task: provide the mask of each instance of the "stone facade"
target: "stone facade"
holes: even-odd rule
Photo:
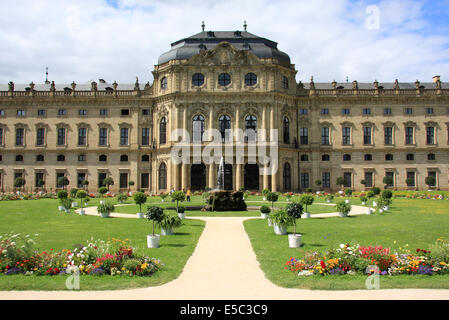
[[[249,159],[245,155],[243,163],[236,164],[237,148],[232,159],[227,159],[227,189],[247,188],[261,190],[265,188],[283,192],[309,189],[335,191],[341,188],[336,182],[337,177],[345,177],[345,185],[356,190],[367,189],[373,186],[384,187],[383,176],[390,175],[394,178],[393,189],[428,189],[424,179],[430,175],[435,176],[435,188],[448,190],[449,151],[449,89],[436,77],[432,83],[377,83],[369,84],[347,83],[295,83],[296,67],[275,57],[261,57],[248,50],[242,50],[225,39],[216,38],[213,49],[203,49],[190,57],[170,60],[155,66],[153,84],[142,85],[138,82],[128,85],[93,83],[84,86],[73,83],[68,85],[40,84],[0,86],[0,185],[4,192],[14,191],[14,179],[20,176],[26,179],[25,190],[36,190],[39,180],[45,181],[43,188],[49,191],[58,189],[57,179],[64,174],[70,181],[68,188],[81,187],[82,180],[89,181],[88,191],[96,191],[105,177],[110,176],[116,181],[110,188],[113,192],[142,189],[156,193],[177,189],[216,188],[218,157],[212,164],[176,164],[171,161],[171,150],[182,138],[170,136],[175,128],[187,129],[192,139],[197,124],[205,131],[210,128],[220,129],[226,115],[232,129],[245,129],[252,120],[258,132],[278,128],[278,168],[277,172],[256,171],[265,164],[248,165]],[[203,149],[210,144],[224,149],[224,145],[204,134],[200,140]],[[129,180],[135,184],[129,187]]]

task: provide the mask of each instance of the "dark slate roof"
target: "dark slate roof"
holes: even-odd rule
[[[277,43],[267,39],[259,37],[246,31],[204,31],[190,37],[179,40],[171,44],[172,49],[159,57],[158,64],[162,64],[175,59],[187,59],[199,53],[203,45],[207,51],[215,48],[218,43],[225,41],[231,43],[237,50],[248,50],[260,58],[268,58],[277,59],[281,64],[290,66],[290,59],[287,54],[278,50]]]

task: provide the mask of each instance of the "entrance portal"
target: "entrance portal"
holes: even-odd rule
[[[192,164],[191,169],[191,189],[195,191],[196,190],[204,190],[206,186],[206,166],[202,163],[200,164]]]
[[[247,163],[244,168],[244,186],[245,190],[259,190],[259,166],[256,164],[251,164]]]

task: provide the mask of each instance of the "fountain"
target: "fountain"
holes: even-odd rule
[[[217,187],[210,192],[210,196],[207,202],[206,210],[211,211],[247,211],[247,206],[243,198],[243,192],[239,191],[233,192],[225,190],[225,168],[224,161],[223,157],[221,157],[218,169],[217,178]]]

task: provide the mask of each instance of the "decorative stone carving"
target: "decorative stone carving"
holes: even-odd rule
[[[91,91],[96,92],[97,90],[97,84],[94,80],[91,84]]]
[[[13,92],[14,90],[14,82],[10,81],[8,84],[8,91]]]

